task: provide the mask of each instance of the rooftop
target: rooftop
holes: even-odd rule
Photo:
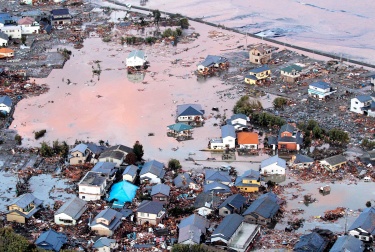
[[[276,163],[279,166],[283,168],[286,168],[286,161],[278,157],[278,155],[274,155],[276,156],[273,156],[269,158],[262,161],[261,162],[261,166],[262,168]]]
[[[326,89],[330,88],[330,85],[328,83],[321,81],[317,81],[319,82],[314,82],[309,85],[309,86],[318,88],[322,89]]]
[[[228,214],[217,227],[214,231],[211,236],[212,238],[216,237],[220,237],[228,241],[229,241],[232,236],[241,224],[244,218],[243,216],[236,214]]]
[[[151,196],[156,195],[154,194],[159,194],[159,193],[164,195],[169,196],[170,191],[170,187],[168,185],[162,184],[157,184],[152,187]]]
[[[252,132],[238,132],[237,135],[238,144],[259,144],[259,138],[258,133]]]
[[[164,209],[163,204],[162,202],[158,202],[146,200],[143,200],[139,206],[138,205],[137,212],[149,213],[153,214],[157,214]]]
[[[80,217],[84,212],[87,208],[86,206],[86,202],[84,200],[80,199],[77,197],[73,197],[62,205],[55,213],[55,215],[57,215],[63,213],[71,217],[76,220],[80,218]]]
[[[79,183],[79,185],[94,186],[101,186],[106,182],[106,178],[104,174],[96,172],[90,171],[86,173],[86,174]]]

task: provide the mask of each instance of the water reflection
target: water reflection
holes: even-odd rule
[[[135,83],[139,83],[143,81],[145,77],[146,73],[144,72],[136,72],[134,73],[129,73],[127,74],[127,78],[130,82]]]

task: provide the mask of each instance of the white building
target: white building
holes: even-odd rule
[[[350,110],[352,112],[370,116],[373,117],[375,117],[375,96],[367,95],[360,95],[356,97],[351,99],[351,103]]]
[[[90,171],[86,173],[86,174],[78,184],[79,188],[79,198],[80,198],[86,201],[96,200],[100,200],[102,196],[104,196],[106,192],[105,190],[107,185],[106,181],[106,177],[104,174]]]
[[[351,235],[357,238],[362,241],[368,242],[372,242],[374,240],[375,236],[375,209],[374,207],[370,207],[363,210],[363,211],[349,228],[349,235]]]
[[[155,160],[153,160],[145,163],[142,168],[140,172],[140,179],[141,183],[145,183],[147,181],[151,183],[155,183],[159,184],[161,183],[161,179],[164,178],[165,172],[164,168],[164,164]]]
[[[260,167],[262,176],[263,175],[285,175],[286,163],[286,161],[280,158],[276,155],[276,156],[271,157],[262,161]]]
[[[26,35],[31,34],[38,34],[40,29],[40,27],[39,23],[34,20],[33,18],[29,17],[25,17],[19,20],[18,19],[18,24],[21,28],[21,33]]]
[[[20,39],[22,37],[22,33],[21,26],[15,25],[9,25],[1,27],[1,31],[7,35],[8,35],[9,38],[18,39]]]
[[[221,127],[221,138],[213,139],[210,140],[210,148],[213,149],[220,149],[231,148],[235,148],[236,140],[236,136],[235,127],[232,125],[225,125]]]
[[[321,99],[323,99],[329,96],[336,91],[333,91],[328,83],[322,81],[318,81],[310,84],[308,90],[308,94],[309,96]]]
[[[204,119],[204,115],[205,111],[203,110],[201,105],[197,104],[185,104],[181,105],[178,105],[177,108],[177,121],[180,122],[202,122]]]
[[[62,205],[55,213],[54,218],[55,223],[59,225],[76,225],[77,221],[86,210],[87,209],[86,202],[83,200],[76,197],[73,197]]]
[[[126,65],[129,69],[129,67],[134,68],[139,68],[143,67],[146,63],[147,59],[147,57],[143,51],[137,50],[132,50],[134,51],[130,52],[126,60]]]
[[[2,47],[4,47],[8,46],[8,42],[9,40],[8,35],[3,32],[0,31],[0,46]]]
[[[226,123],[234,126],[236,130],[241,130],[245,128],[247,128],[247,123],[249,120],[249,118],[244,114],[234,114],[228,119],[227,119]]]
[[[0,99],[0,111],[5,111],[7,114],[11,111],[12,107],[12,101],[10,97],[8,96],[1,96]]]
[[[135,180],[137,175],[138,167],[134,165],[130,165],[126,167],[122,175],[123,176],[123,180],[126,181],[130,181],[128,182],[133,183]]]

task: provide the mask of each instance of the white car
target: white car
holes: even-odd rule
[[[60,25],[61,26],[57,26],[56,29],[58,30],[62,30],[64,27]]]

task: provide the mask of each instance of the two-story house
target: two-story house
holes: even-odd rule
[[[134,165],[130,165],[128,166],[127,166],[122,174],[122,176],[124,181],[128,181],[132,183],[134,183],[135,180],[137,176],[138,172],[138,167]]]
[[[258,133],[254,132],[238,132],[237,135],[237,142],[238,144],[240,149],[245,149],[256,150],[258,149],[259,141],[259,137]]]
[[[0,31],[0,45],[1,47],[5,47],[8,46],[9,39],[8,35],[1,31],[1,28]]]
[[[69,159],[69,163],[72,165],[81,164],[86,162],[89,156],[89,151],[86,144],[81,143],[77,145],[72,149],[71,148],[70,153],[68,157]]]
[[[272,191],[267,193],[260,196],[254,201],[251,204],[245,211],[243,214],[244,217],[246,222],[254,224],[266,225],[270,223],[274,220],[279,209],[279,200],[276,195]]]
[[[202,236],[206,234],[209,223],[207,219],[196,214],[193,214],[183,219],[182,219],[178,226],[179,230],[179,232],[178,243],[183,244],[200,244],[202,239]]]
[[[87,206],[85,201],[74,196],[74,197],[69,200],[62,205],[55,213],[54,216],[54,220],[56,224],[61,225],[76,225],[78,220],[87,209]]]
[[[18,20],[18,24],[21,28],[21,31],[22,35],[34,34],[38,34],[40,30],[40,26],[38,22],[36,22],[33,18],[29,17],[25,17]]]
[[[303,138],[302,134],[294,125],[290,124],[285,124],[280,128],[279,133],[277,140],[277,142],[278,150],[287,151],[296,151],[300,150],[300,148],[303,142]]]
[[[235,127],[232,125],[225,125],[221,127],[221,138],[215,138],[210,140],[209,147],[211,149],[218,149],[235,148],[236,144],[236,134]]]
[[[141,183],[145,183],[147,182],[160,184],[162,179],[164,178],[165,172],[164,168],[164,164],[155,160],[145,162],[140,172],[140,179]]]
[[[21,195],[12,201],[12,203],[8,205],[8,211],[6,215],[7,221],[12,222],[12,221],[20,223],[26,223],[26,220],[33,216],[37,211],[39,211],[43,201],[37,198],[30,193],[26,193],[26,194]]]
[[[133,149],[129,147],[122,145],[116,145],[111,147],[110,147],[103,151],[100,155],[98,159],[99,162],[111,162],[116,163],[116,167],[120,167],[123,163],[125,159],[126,155],[133,152]]]
[[[248,117],[244,114],[240,114],[241,113],[237,114],[233,114],[229,119],[228,118],[226,122],[229,126],[230,125],[234,126],[235,130],[241,130],[246,129],[248,128],[247,123],[249,121],[250,121]]]
[[[259,191],[260,183],[260,175],[259,171],[250,170],[246,170],[243,175],[236,178],[235,185],[237,189],[241,192],[255,192]]]
[[[91,231],[95,231],[98,235],[105,236],[112,236],[117,228],[121,225],[121,221],[123,216],[121,213],[109,208],[106,209],[101,211],[93,220],[90,224]]]
[[[259,64],[261,65],[266,64],[271,60],[273,48],[267,45],[263,44],[261,44],[254,46],[249,52],[249,59],[251,63],[255,64]]]
[[[297,65],[293,64],[291,65],[281,69],[281,79],[286,82],[291,83],[293,83],[300,79],[301,73],[301,72],[303,68]]]
[[[225,199],[225,200],[219,207],[219,214],[220,216],[224,216],[235,213],[241,214],[247,202],[247,198],[246,198],[240,194],[234,194]]]
[[[137,209],[137,222],[140,226],[141,225],[147,222],[148,223],[152,225],[157,225],[162,222],[165,216],[166,212],[163,206],[162,202],[143,200]]]
[[[228,59],[224,57],[212,55],[208,55],[204,61],[198,64],[197,69],[198,73],[203,74],[207,74],[211,73],[216,69],[224,69],[228,67]]]
[[[325,82],[321,81],[317,81],[310,84],[308,90],[308,94],[311,98],[312,97],[320,99],[324,99],[337,91],[333,90],[329,84]]]
[[[176,122],[194,123],[201,124],[204,120],[204,114],[205,112],[200,104],[184,104],[182,105],[178,105],[177,108],[177,114],[176,112],[177,117]]]
[[[262,175],[285,175],[286,165],[286,161],[278,157],[278,155],[276,155],[261,161],[260,170]]]
[[[70,14],[68,9],[67,8],[64,8],[60,9],[55,9],[51,10],[50,20],[52,25],[59,25],[70,24],[71,22],[72,17]]]
[[[375,117],[375,94],[373,95],[360,95],[356,97],[351,99],[350,111],[355,113],[362,114],[368,116]]]
[[[22,33],[21,26],[15,25],[6,25],[0,28],[2,32],[6,34],[9,38],[16,39],[21,39],[22,35]]]
[[[248,75],[245,76],[245,83],[252,84],[258,84],[265,80],[271,76],[271,72],[270,68],[266,65],[250,70]]]
[[[79,198],[80,198],[86,201],[99,200],[106,194],[107,180],[106,176],[104,174],[91,171],[90,171],[86,173],[86,174],[81,180],[78,184],[79,190]]]
[[[168,185],[162,184],[156,184],[158,185],[154,185],[151,189],[151,196],[153,201],[161,202],[165,204],[169,201],[170,188]]]

